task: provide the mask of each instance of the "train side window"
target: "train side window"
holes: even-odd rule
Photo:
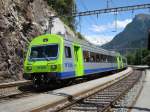
[[[108,62],[111,63],[113,62],[113,56],[108,56]]]
[[[100,61],[103,62],[103,54],[100,54]]]
[[[84,62],[89,62],[90,58],[89,53],[89,51],[83,51]]]
[[[113,55],[113,63],[115,63],[115,57]]]
[[[111,61],[111,60],[110,56],[107,56],[107,62],[110,63]]]
[[[114,56],[111,56],[111,62],[114,63]]]
[[[65,57],[68,58],[72,58],[71,52],[71,48],[67,46],[65,46]]]
[[[100,62],[100,55],[98,54],[96,54],[96,62]]]
[[[100,60],[100,62],[103,62],[103,55],[101,54],[99,54]]]
[[[103,62],[108,62],[108,57],[109,56],[105,55],[104,56],[105,61]]]
[[[92,62],[96,62],[96,56],[94,52],[90,52],[90,61]]]
[[[105,64],[106,60],[106,55],[103,54],[103,61]]]

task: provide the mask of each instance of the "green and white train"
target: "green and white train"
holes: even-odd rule
[[[118,53],[111,51],[105,50],[101,48],[91,44],[86,41],[77,39],[77,38],[73,40],[72,38],[65,38],[62,36],[54,34],[47,34],[36,37],[32,40],[28,49],[28,50],[24,64],[24,78],[27,79],[33,80],[34,84],[40,85],[41,84],[48,84],[49,82],[61,80],[70,79],[79,77],[83,77],[89,75],[96,74],[109,71],[120,70],[127,67],[127,62],[126,58],[122,56]]]

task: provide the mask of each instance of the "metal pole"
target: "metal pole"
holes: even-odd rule
[[[52,17],[50,17],[49,20],[49,28],[48,29],[50,30],[48,30],[51,35],[52,26],[53,28],[53,23],[52,23],[54,18]]]
[[[148,50],[150,50],[150,28],[148,31]]]

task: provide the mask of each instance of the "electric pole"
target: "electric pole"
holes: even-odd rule
[[[148,50],[150,50],[150,28],[148,31]]]
[[[53,26],[53,21],[55,17],[56,16],[50,16],[49,19],[49,23],[48,28],[46,32],[46,33],[50,33],[51,35],[51,31]]]

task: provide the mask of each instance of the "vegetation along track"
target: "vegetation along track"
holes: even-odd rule
[[[71,112],[83,111],[96,112],[103,112],[112,111],[116,104],[116,102],[119,102],[131,89],[132,88],[140,81],[142,72],[140,71],[134,71],[132,74],[125,78],[102,90],[90,96],[79,100],[75,102],[68,107],[65,107],[58,110],[56,111]]]
[[[0,99],[8,98],[9,96],[9,98],[14,97],[18,95],[23,95],[25,93],[30,93],[27,91],[25,91],[22,89],[26,87],[24,86],[28,86],[32,84],[32,82],[27,80],[23,80],[25,81],[19,81],[7,83],[4,83],[0,84]]]

